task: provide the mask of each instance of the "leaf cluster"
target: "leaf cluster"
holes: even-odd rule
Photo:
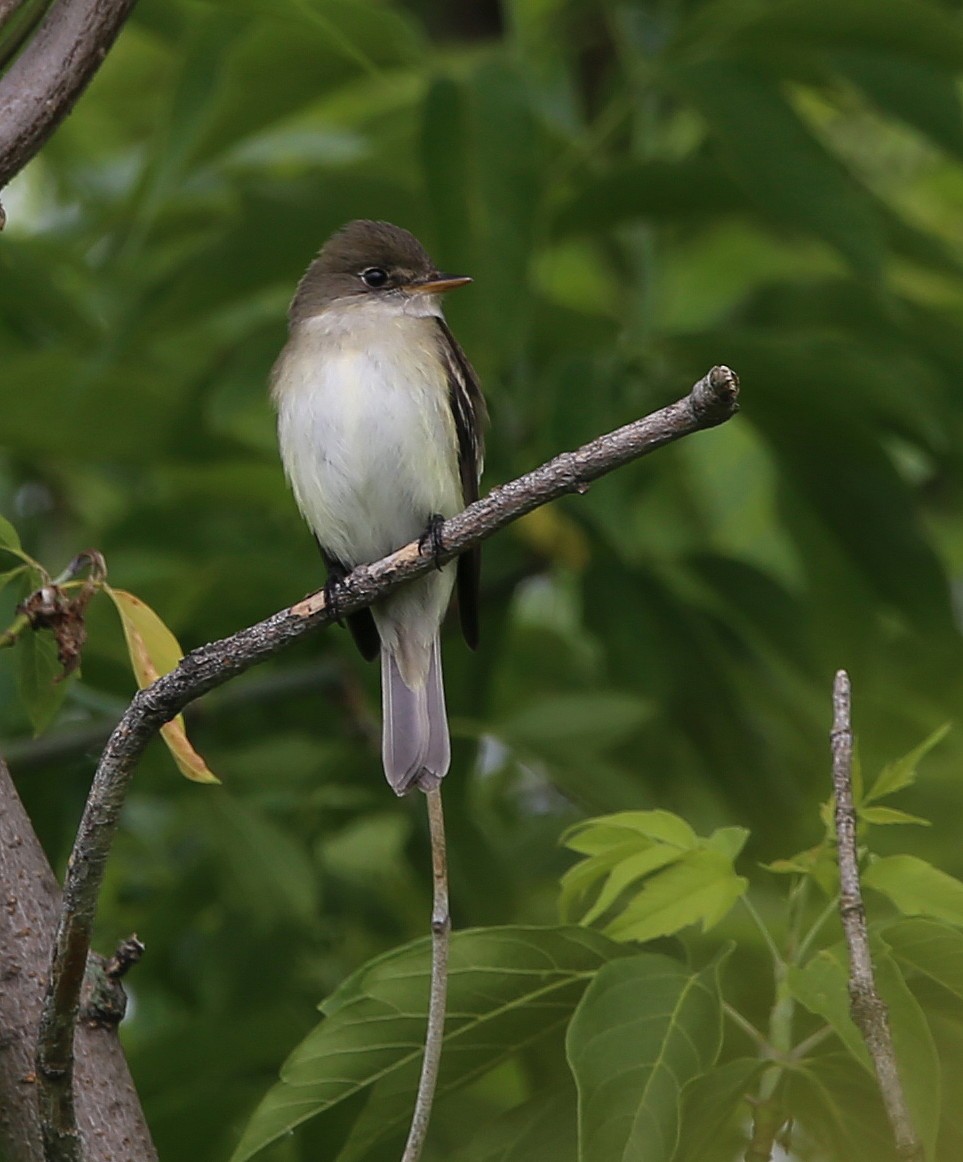
[[[449,1004],[439,1095],[442,1110],[514,1059],[526,1081],[511,1108],[486,1127],[467,1123],[440,1155],[470,1162],[510,1158],[697,1162],[769,1155],[779,1140],[794,1159],[895,1159],[869,1053],[850,1012],[848,953],[837,921],[838,890],[826,890],[820,861],[791,861],[757,871],[760,881],[773,871],[792,874],[777,922],[763,922],[734,867],[747,835],[729,827],[701,840],[678,816],[662,811],[621,813],[578,824],[565,840],[582,858],[562,876],[561,915],[581,911],[580,926],[540,927],[506,926],[458,932],[453,936]],[[424,939],[370,961],[322,1004],[322,1021],[293,1052],[248,1124],[231,1162],[287,1155],[270,1147],[311,1118],[316,1134],[335,1134],[332,1111],[354,1100],[352,1121],[336,1155],[345,1162],[390,1156],[404,1137],[420,1059],[427,1008],[430,947]],[[950,1161],[960,1149],[953,1095],[963,1043],[963,883],[913,855],[878,857],[864,853],[864,884],[894,905],[895,912],[873,904],[871,934],[877,986],[888,1009],[899,1073],[928,1162]],[[760,1031],[740,1009],[733,962],[745,964],[752,943],[743,937],[734,953],[731,910],[742,900],[771,959],[767,1025]],[[914,781],[916,763],[936,743],[933,737],[881,772],[866,800],[902,789]],[[637,947],[661,935],[679,939],[671,954]],[[556,1055],[555,1069],[523,1067],[532,1054]],[[710,941],[688,935],[699,922],[717,929]],[[560,1069],[563,1031],[567,1069]]]

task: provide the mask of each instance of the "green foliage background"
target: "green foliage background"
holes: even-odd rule
[[[483,649],[469,657],[453,635],[445,654],[456,747],[448,794],[455,926],[556,921],[560,832],[587,814],[656,806],[679,812],[701,832],[727,823],[750,827],[749,860],[783,855],[820,838],[815,808],[828,786],[828,699],[833,669],[852,673],[864,761],[878,765],[958,714],[963,685],[957,603],[963,552],[963,128],[958,81],[963,55],[959,5],[918,0],[520,0],[452,5],[351,0],[144,0],[75,113],[4,197],[10,223],[0,242],[0,509],[53,572],[90,545],[105,553],[112,582],[148,600],[189,648],[265,616],[320,584],[320,562],[282,481],[265,387],[294,282],[327,234],[350,217],[383,217],[413,229],[443,265],[477,280],[450,303],[449,319],[480,373],[491,404],[488,487],[680,395],[715,362],[732,365],[744,381],[743,414],[525,520],[486,546]],[[224,1159],[285,1054],[316,1022],[314,1005],[365,959],[425,932],[430,881],[421,803],[393,801],[377,763],[377,678],[332,631],[211,697],[193,719],[192,737],[225,786],[186,784],[158,745],[137,773],[99,919],[103,947],[135,929],[149,946],[135,979],[126,1043],[163,1159]],[[121,633],[104,599],[93,606],[82,680],[71,679],[53,730],[37,741],[18,697],[15,650],[0,658],[0,727],[5,751],[55,865],[62,866],[97,754],[99,733],[132,691]],[[957,832],[962,734],[940,749],[909,807],[939,822],[902,843],[952,872],[963,872]],[[440,1104],[435,1149],[444,1158],[464,1127],[518,1103],[552,1067],[534,1053]],[[750,937],[733,921],[747,997],[768,987]],[[310,1128],[277,1159],[319,1156]]]

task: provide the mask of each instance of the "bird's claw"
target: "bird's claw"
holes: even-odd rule
[[[333,621],[343,628],[344,624],[340,609],[340,592],[343,586],[343,576],[335,571],[330,571],[323,588],[325,604],[331,611]]]
[[[430,516],[426,528],[419,541],[419,552],[423,555],[431,555],[434,559],[435,566],[439,571],[443,568],[443,563],[440,558],[445,551],[445,546],[441,531],[444,524],[444,518],[441,514],[435,513]]]

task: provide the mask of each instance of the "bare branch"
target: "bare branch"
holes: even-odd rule
[[[135,0],[55,0],[28,44],[0,78],[0,187],[4,186],[38,151],[65,117],[102,62],[134,5]]]
[[[0,909],[0,1154],[8,1162],[43,1162],[44,1155],[34,1073],[34,1052],[43,999],[44,979],[38,968],[49,954],[60,905],[58,885],[4,764],[0,761],[0,882],[4,887],[4,907]],[[123,1158],[127,1162],[157,1162],[115,1029],[83,1023],[77,1030],[76,1101],[85,1162],[106,1162]]]
[[[424,1057],[410,1129],[401,1162],[416,1162],[420,1159],[427,1133],[439,1071],[444,1034],[448,977],[448,959],[451,925],[449,912],[446,843],[441,791],[437,788],[426,793],[426,797],[431,843],[433,882],[433,901],[431,925],[432,941],[431,981]]]
[[[107,743],[100,759],[69,862],[38,1046],[38,1076],[52,1117],[67,1125],[73,1033],[98,896],[112,839],[134,768],[149,740],[189,703],[334,619],[323,590],[234,635],[190,652],[175,669],[136,694]],[[548,462],[527,475],[498,488],[441,526],[442,554],[423,554],[417,540],[374,564],[358,567],[345,578],[338,592],[338,616],[346,615],[385,596],[390,590],[433,569],[437,560],[448,561],[528,512],[569,492],[583,493],[593,480],[672,441],[727,421],[738,408],[738,378],[726,367],[715,367],[682,400]]]
[[[850,963],[849,985],[851,1014],[869,1050],[883,1101],[895,1138],[898,1155],[909,1162],[923,1162],[924,1150],[913,1125],[900,1078],[889,1024],[888,1009],[877,991],[859,875],[857,845],[857,822],[852,786],[853,737],[851,722],[851,688],[848,674],[840,669],[834,679],[832,741],[837,853],[840,876],[840,912]]]

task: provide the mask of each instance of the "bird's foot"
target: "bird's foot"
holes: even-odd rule
[[[323,588],[325,604],[331,611],[333,621],[343,628],[344,622],[340,609],[340,595],[343,585],[345,575],[342,571],[331,568]]]
[[[429,517],[427,526],[419,541],[419,551],[424,556],[429,555],[433,556],[436,569],[441,570],[444,565],[440,558],[445,551],[445,546],[441,531],[444,523],[444,518],[441,514],[435,513]]]

